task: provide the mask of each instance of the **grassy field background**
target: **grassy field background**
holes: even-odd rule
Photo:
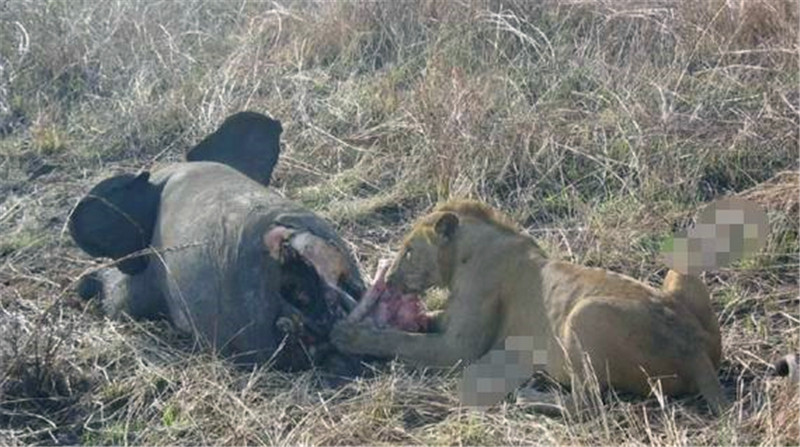
[[[0,445],[47,444],[575,444],[699,444],[798,445],[799,392],[770,374],[769,364],[783,353],[800,350],[798,304],[798,112],[798,2],[786,0],[294,2],[8,0],[0,3]],[[768,209],[771,232],[766,248],[757,257],[705,275],[723,332],[724,358],[721,377],[735,409],[721,418],[711,418],[697,399],[634,399],[613,395],[583,414],[563,419],[538,415],[513,400],[483,413],[458,408],[454,372],[416,371],[395,362],[382,366],[375,377],[335,389],[322,388],[314,372],[289,375],[262,369],[244,372],[207,353],[197,352],[165,323],[109,322],[78,300],[71,288],[79,275],[99,265],[76,249],[64,227],[71,208],[94,183],[111,174],[154,167],[177,159],[231,113],[247,109],[268,113],[284,123],[283,152],[273,185],[333,221],[352,246],[365,273],[391,252],[413,219],[443,199],[472,196],[504,210],[541,241],[553,257],[608,268],[658,285],[667,271],[657,258],[662,239],[687,225],[702,204],[730,193],[752,198]]]

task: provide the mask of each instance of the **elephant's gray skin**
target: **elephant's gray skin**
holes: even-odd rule
[[[174,325],[242,364],[271,362],[280,369],[297,369],[328,361],[327,334],[335,319],[345,315],[344,296],[360,297],[365,289],[358,268],[346,245],[325,220],[267,187],[274,162],[260,163],[256,159],[276,160],[281,123],[248,112],[244,123],[234,115],[186,157],[195,161],[172,164],[153,173],[124,174],[101,181],[80,201],[69,220],[70,233],[78,246],[91,255],[117,259],[116,267],[100,271],[93,287],[83,284],[82,296],[100,292],[103,309],[113,318],[125,313],[134,318],[167,317]],[[216,135],[226,136],[221,147],[208,144]],[[207,157],[227,162],[232,166],[212,161],[201,161]],[[235,132],[225,127],[234,122]],[[244,169],[248,176],[234,168]]]

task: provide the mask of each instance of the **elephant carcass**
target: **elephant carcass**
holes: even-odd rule
[[[324,219],[266,187],[271,172],[253,172],[249,176],[225,164],[212,161],[193,161],[171,165],[151,173],[119,175],[102,181],[83,198],[70,216],[69,228],[75,242],[90,255],[116,258],[118,269],[106,269],[97,274],[98,281],[83,284],[82,295],[101,294],[103,307],[112,318],[126,313],[134,318],[167,317],[175,326],[242,364],[272,362],[277,368],[294,370],[326,362],[334,353],[327,344],[327,335],[334,321],[344,315],[365,290],[357,265],[344,242]],[[269,123],[273,128],[267,146],[276,148],[281,125]],[[226,150],[240,150],[245,158],[257,153],[246,145],[228,145]]]

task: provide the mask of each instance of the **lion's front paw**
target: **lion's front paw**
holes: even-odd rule
[[[330,341],[340,351],[352,354],[362,354],[367,353],[370,339],[375,328],[363,323],[354,324],[341,321],[333,326],[333,328],[330,333]]]

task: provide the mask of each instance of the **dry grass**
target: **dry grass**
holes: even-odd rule
[[[798,6],[791,0],[607,1],[226,2],[13,0],[0,4],[0,334],[0,444],[670,444],[797,445],[799,392],[769,375],[768,363],[781,353],[798,349],[798,243]],[[240,371],[208,353],[194,352],[191,343],[164,325],[104,321],[76,299],[69,286],[92,263],[76,249],[63,230],[66,217],[79,196],[103,176],[175,160],[228,114],[243,109],[263,110],[283,121],[285,144],[275,186],[333,220],[353,246],[365,272],[391,249],[412,219],[447,197],[477,197],[509,213],[557,257],[607,267],[657,284],[666,271],[656,258],[661,239],[687,223],[699,205],[723,194],[740,193],[767,206],[773,233],[760,256],[706,276],[723,331],[725,359],[721,374],[736,411],[716,420],[694,399],[635,399],[607,396],[576,417],[552,420],[511,402],[481,414],[457,408],[454,373],[409,370],[397,364],[383,365],[376,377],[336,389],[322,388],[313,372],[288,376],[266,370]]]

